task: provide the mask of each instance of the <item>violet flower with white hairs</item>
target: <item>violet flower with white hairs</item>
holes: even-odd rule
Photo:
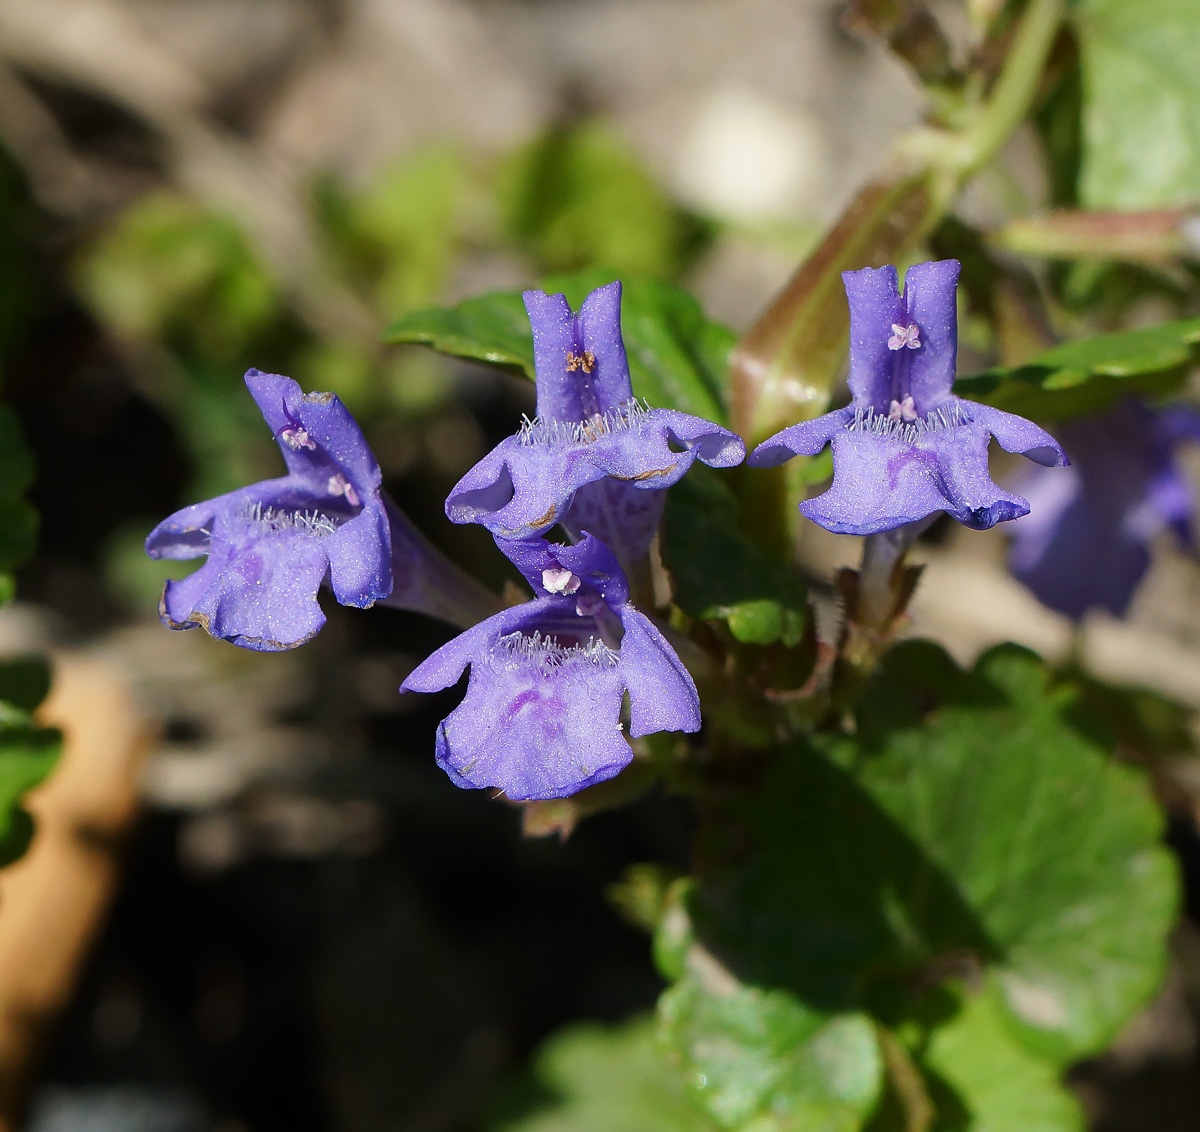
[[[436,760],[456,785],[465,788],[499,788],[509,799],[523,801],[565,797],[617,775],[633,759],[621,719],[623,695],[629,696],[629,735],[636,737],[664,730],[695,732],[700,726],[699,700],[692,678],[662,634],[629,600],[628,582],[612,551],[587,532],[576,546],[554,545],[541,538],[499,544],[535,589],[536,599],[496,615],[455,638],[423,662],[405,680],[400,691],[434,692],[454,685],[470,665],[469,687],[461,704],[438,726]]]
[[[988,441],[993,435],[1007,452],[1021,453],[1043,466],[1066,466],[1068,460],[1056,440],[1027,419],[953,395],[957,346],[956,291],[960,265],[955,259],[918,264],[908,269],[902,294],[895,266],[842,273],[850,308],[850,405],[818,418],[788,427],[758,446],[746,462],[762,468],[784,462],[798,454],[815,455],[832,441],[835,479],[827,492],[799,504],[803,514],[834,533],[868,535],[897,528],[943,509],[969,528],[982,529],[1029,513],[1029,502],[996,486],[988,470]]]
[[[158,525],[146,539],[146,552],[154,558],[183,559],[207,556],[207,562],[187,578],[167,583],[160,601],[160,618],[169,629],[204,628],[213,636],[257,652],[292,649],[312,638],[326,621],[316,597],[322,582],[328,582],[338,603],[365,609],[377,602],[427,613],[463,626],[495,610],[497,600],[440,554],[381,492],[381,471],[355,419],[333,393],[304,393],[291,378],[250,369],[244,379],[277,441],[287,467],[286,476],[256,483],[176,512]]]
[[[533,330],[538,414],[469,471],[451,491],[445,513],[455,523],[482,523],[496,538],[519,539],[536,536],[560,522],[575,539],[587,528],[607,543],[627,570],[645,555],[662,514],[665,489],[677,482],[696,459],[719,468],[740,464],[746,453],[742,439],[717,424],[675,410],[648,407],[634,399],[620,323],[621,283],[617,281],[591,292],[575,314],[563,295],[528,291],[523,295]]]

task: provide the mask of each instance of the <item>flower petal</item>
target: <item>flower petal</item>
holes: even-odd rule
[[[807,517],[834,533],[864,535],[892,529],[905,523],[915,521],[951,505],[941,489],[941,477],[937,456],[917,446],[867,432],[842,430],[833,435],[834,477],[832,485],[824,494],[800,503],[800,510]]]
[[[701,723],[699,698],[694,682],[672,647],[653,624],[638,610],[627,606],[620,614],[625,632],[620,647],[620,667],[621,679],[629,693],[630,711],[630,735],[637,737],[665,730],[692,732],[699,730]]]
[[[456,784],[465,788],[498,787],[513,801],[567,797],[588,786],[615,776],[632,760],[632,752],[621,730],[619,720],[623,690],[617,664],[592,661],[582,654],[553,665],[541,664],[536,657],[506,656],[500,651],[473,665],[466,698],[438,728],[436,760]]]
[[[634,484],[604,477],[578,489],[560,522],[572,537],[579,538],[584,531],[589,531],[609,546],[627,571],[636,569],[647,553],[660,524],[666,499],[665,491],[644,490]]]
[[[356,421],[336,394],[320,392],[303,393],[298,383],[286,376],[250,369],[245,376],[245,383],[279,442],[289,472],[304,479],[316,490],[323,491],[332,475],[341,471],[361,501],[378,489],[382,481],[381,471]],[[307,438],[302,442],[295,439],[291,445],[282,437],[287,429],[294,438],[299,435]]]
[[[629,368],[621,331],[621,313],[622,283],[618,280],[594,290],[585,299],[576,318],[581,347],[594,356],[593,371],[589,378],[601,412],[606,412],[628,401],[632,396]]]
[[[555,599],[541,599],[502,611],[460,634],[432,654],[412,671],[401,685],[401,692],[411,691],[428,693],[445,689],[457,683],[466,667],[480,657],[499,638],[510,633],[532,629],[555,603]]]
[[[609,607],[616,610],[625,605],[629,597],[628,581],[615,556],[602,540],[585,532],[581,542],[572,546],[552,545],[551,552],[560,564],[569,569],[597,591]]]
[[[974,423],[984,428],[995,437],[1005,451],[1022,454],[1036,463],[1046,467],[1063,467],[1069,465],[1070,461],[1058,441],[1046,431],[1027,419],[976,402],[960,400],[959,404],[964,408]]]
[[[924,413],[937,407],[950,395],[956,371],[957,341],[957,285],[961,267],[958,260],[949,259],[912,265],[904,275],[904,303],[909,317],[919,328],[920,347],[913,352],[909,366],[909,391]]]
[[[234,543],[217,528],[208,564],[183,581],[166,583],[160,611],[165,625],[172,628],[204,627],[212,636],[255,651],[281,651],[296,647],[311,638],[326,621],[315,596],[329,566],[321,539],[298,532],[281,532],[270,537]]]
[[[330,583],[336,599],[342,605],[365,609],[392,593],[393,587],[391,534],[387,515],[383,505],[375,498],[357,515],[340,525],[334,534],[328,538],[326,547],[330,569]]]
[[[577,350],[575,319],[563,294],[548,294],[539,290],[530,290],[523,293],[524,302],[530,321],[533,336],[536,379],[537,411],[539,418],[553,420],[581,420],[585,415],[581,407],[578,382],[566,369],[566,358]]]
[[[630,410],[612,422],[589,429],[585,422],[577,434],[541,430],[541,425],[504,440],[462,478],[446,499],[446,514],[455,523],[480,522],[495,535],[511,540],[543,533],[563,517],[575,491],[608,475],[643,490],[663,490],[681,479],[696,458],[715,466],[731,466],[744,458],[744,444],[735,433],[699,418],[669,410]]]
[[[816,455],[855,418],[855,410],[852,405],[809,421],[803,421],[782,430],[761,443],[747,458],[747,465],[754,467],[770,467],[783,463],[797,455]]]
[[[854,400],[864,406],[868,405],[885,412],[891,396],[890,380],[894,353],[887,347],[893,324],[905,323],[905,308],[900,295],[897,269],[889,265],[877,269],[869,268],[843,272],[842,277],[850,310],[850,370],[848,382]]]

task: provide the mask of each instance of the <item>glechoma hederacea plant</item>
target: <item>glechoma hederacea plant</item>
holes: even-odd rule
[[[294,647],[322,626],[316,591],[324,582],[343,605],[392,604],[446,619],[465,629],[412,670],[400,691],[435,693],[470,675],[464,697],[430,736],[437,762],[455,784],[524,805],[528,830],[559,829],[662,783],[701,805],[700,870],[686,882],[642,871],[621,896],[658,935],[657,960],[672,984],[659,1006],[662,1069],[719,1128],[803,1128],[858,1128],[896,1102],[894,1072],[948,1077],[969,1103],[983,1105],[951,1056],[937,1053],[944,1034],[995,1045],[1037,1079],[1040,1101],[1073,1128],[1075,1104],[1055,1081],[1056,1067],[1101,1046],[1156,983],[1175,893],[1169,863],[1154,843],[1159,822],[1143,786],[1068,722],[1068,702],[1030,654],[997,649],[966,673],[932,645],[891,645],[919,572],[902,561],[917,535],[942,511],[975,530],[1036,513],[1038,498],[1052,498],[1043,526],[1063,522],[1052,479],[1024,497],[995,485],[988,468],[989,438],[1064,477],[1073,474],[1056,439],[1026,418],[955,394],[958,262],[946,260],[910,266],[902,289],[894,266],[844,271],[850,326],[850,404],[788,426],[759,443],[743,468],[744,442],[726,426],[636,397],[622,333],[620,282],[593,289],[574,313],[563,294],[526,291],[538,412],[459,480],[445,503],[450,520],[483,524],[535,595],[506,609],[423,539],[382,491],[379,468],[354,420],[334,394],[301,392],[294,380],[253,370],[245,377],[286,462],[288,474],[179,511],[150,534],[150,554],[209,560],[163,593],[161,620],[263,651]],[[833,486],[798,505],[802,514],[832,531],[865,536],[862,570],[841,580],[846,615],[837,641],[821,642],[794,594],[803,586],[738,517],[784,461],[815,456],[832,444]],[[1091,927],[1136,898],[1141,909],[1124,975],[1095,984],[1086,965],[1106,945]],[[1159,483],[1175,468],[1167,455],[1149,457],[1133,494],[1181,520],[1180,506]],[[1012,892],[1045,885],[1047,908],[1013,912],[988,878],[997,867]],[[745,601],[698,601],[693,592],[730,574],[754,580]],[[1093,844],[1084,875],[1059,859],[1055,846],[1064,829]],[[1019,799],[1033,825],[1019,828],[989,802],[1002,795]],[[940,955],[963,955],[935,978]]]
[[[201,487],[145,539],[151,558],[203,561],[161,591],[160,620],[260,654],[298,649],[343,612],[308,655],[321,670],[361,625],[388,641],[382,696],[423,753],[411,780],[465,820],[512,817],[526,836],[570,836],[581,821],[629,805],[607,828],[678,810],[691,856],[660,846],[606,890],[619,911],[649,933],[662,990],[653,1016],[556,1036],[534,1066],[553,1098],[498,1132],[1081,1132],[1088,1120],[1067,1071],[1106,1050],[1164,987],[1179,1015],[1197,965],[1167,943],[1182,905],[1175,858],[1163,845],[1164,809],[1193,837],[1198,791],[1174,755],[1194,748],[1192,713],[1148,687],[1123,688],[1097,676],[1094,632],[1135,611],[1155,554],[1195,550],[1196,495],[1183,450],[1200,439],[1190,367],[1200,361],[1200,283],[1194,269],[1200,154],[1195,12],[1186,0],[969,0],[948,35],[925,0],[846,0],[836,8],[904,63],[925,100],[921,123],[893,135],[871,178],[739,338],[669,278],[722,279],[722,251],[774,241],[783,229],[692,215],[661,191],[597,119],[559,121],[500,174],[444,154],[396,194],[329,182],[294,212],[303,240],[280,239],[260,200],[219,218],[188,197],[187,176],[232,206],[249,195],[195,175],[189,140],[163,168],[181,199],[150,193],[83,253],[77,284],[91,311],[150,373],[143,389],[188,443]],[[20,801],[52,768],[61,737],[35,722],[49,671],[25,659],[0,662],[0,866],[23,854],[34,828]],[[35,474],[12,415],[0,406],[0,605],[34,546],[38,517],[23,496]],[[1033,608],[1064,643],[1057,658],[1001,643],[963,662],[975,634],[961,608],[994,626],[996,601]],[[451,261],[460,252],[528,267],[529,287],[426,308],[446,280],[481,277]],[[957,653],[930,639],[940,570],[961,580]],[[88,157],[68,130],[30,170],[31,193],[56,200],[55,162]],[[417,345],[536,382],[516,393],[419,356]],[[7,209],[9,158],[36,151],[22,129],[0,130]],[[406,468],[446,499],[389,496]],[[1154,1046],[1136,1026],[1154,1081],[1178,1043]],[[264,358],[294,377],[252,369],[229,396],[218,384]],[[296,672],[295,658],[241,657],[258,671]],[[259,482],[245,434],[282,471]],[[73,248],[96,210],[68,203]],[[459,182],[473,218],[458,231],[450,186]],[[4,313],[0,361],[25,349]],[[495,433],[491,406],[524,396]],[[344,663],[336,688],[351,687],[366,667]],[[827,576],[839,547],[859,564]],[[1119,1079],[1130,1079],[1136,1058],[1123,1043]],[[23,87],[24,63],[14,55],[8,86]],[[473,987],[447,952],[451,984]],[[153,129],[193,128],[169,113]],[[226,123],[202,147],[220,151]]]
[[[494,596],[425,539],[384,492],[378,463],[342,401],[252,369],[245,378],[286,463],[286,474],[178,511],[149,535],[149,554],[208,561],[162,594],[161,620],[262,651],[295,648],[321,629],[320,587],[346,606],[387,604],[440,618],[462,631],[417,661],[401,688],[406,705],[459,686],[455,700],[429,699],[428,746],[450,781],[520,810],[527,835],[568,834],[581,819],[660,789],[688,799],[697,818],[690,876],[654,864],[631,869],[613,899],[654,936],[654,960],[666,983],[654,1021],[560,1039],[546,1061],[563,1109],[509,1130],[669,1128],[699,1132],[1077,1132],[1085,1118],[1062,1073],[1107,1046],[1161,985],[1179,887],[1148,778],[1116,756],[1129,748],[1153,766],[1162,746],[1138,698],[1009,644],[988,650],[966,669],[932,641],[901,640],[922,569],[906,560],[921,533],[945,513],[960,541],[1000,524],[1012,532],[1012,571],[1048,606],[1078,620],[1095,607],[1122,615],[1164,529],[1190,544],[1194,501],[1175,449],[1200,435],[1192,409],[1159,401],[1175,392],[1200,336],[1196,319],[1048,347],[1033,335],[1004,359],[1022,363],[959,376],[959,312],[998,307],[1015,274],[943,225],[959,187],[996,155],[1038,98],[1064,17],[1064,0],[1030,0],[1015,19],[1005,6],[972,6],[981,45],[961,73],[935,22],[887,16],[880,4],[851,5],[883,31],[929,91],[931,108],[741,341],[706,317],[690,294],[660,281],[591,269],[401,317],[386,337],[520,372],[536,381],[536,409],[450,489],[444,512],[453,524],[481,524],[533,596]],[[834,579],[840,618],[817,621],[795,548],[814,524],[861,541],[861,566]],[[837,392],[848,352],[848,399]]]

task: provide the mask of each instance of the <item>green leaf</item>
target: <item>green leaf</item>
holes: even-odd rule
[[[702,234],[648,175],[622,136],[607,124],[592,120],[564,127],[555,126],[510,160],[500,179],[499,194],[506,233],[545,270],[568,270],[603,263],[627,273],[666,276],[677,271]]]
[[[468,169],[459,148],[443,141],[422,146],[381,170],[363,189],[351,193],[334,177],[323,178],[317,185],[316,204],[332,257],[353,286],[370,290],[379,309],[404,312],[437,298],[453,260]]]
[[[500,1125],[501,1132],[711,1132],[712,1126],[689,1100],[682,1076],[667,1064],[656,1046],[652,1022],[641,1020],[620,1027],[578,1026],[554,1037],[539,1053],[535,1067],[536,1077],[559,1101],[525,1119]]]
[[[854,738],[819,736],[783,751],[761,790],[709,833],[700,858],[713,863],[690,901],[699,940],[746,983],[794,990],[808,1005],[831,1010],[868,1006],[886,1016],[904,999],[905,987],[952,956],[969,955],[995,972],[1014,1031],[1031,1049],[1065,1061],[1101,1049],[1155,990],[1165,966],[1165,936],[1174,919],[1179,894],[1173,861],[1160,845],[1162,818],[1140,774],[1120,764],[1072,724],[1070,687],[1051,688],[1037,658],[1010,645],[985,654],[972,672],[962,672],[937,646],[915,641],[893,649],[863,696]]]
[[[34,480],[35,470],[33,458],[23,438],[17,416],[7,407],[0,404],[0,605],[12,599],[14,587],[10,573],[29,558],[35,549],[39,520],[38,512],[23,496]]]
[[[961,1011],[948,1022],[933,1031],[920,1059],[922,1069],[950,1088],[970,1117],[970,1132],[1083,1132],[1087,1124],[1077,1099],[1060,1083],[1058,1067],[1030,1053],[1011,1033],[999,994],[991,983],[982,993],[962,996]],[[931,1090],[940,1115],[949,1108],[936,1087]],[[959,1127],[941,1120],[935,1128]]]
[[[229,366],[241,361],[242,350],[278,313],[278,296],[271,280],[235,222],[207,212],[186,198],[165,191],[142,196],[89,248],[76,267],[80,290],[98,317],[120,336],[133,339],[156,338],[192,356],[218,360]]]
[[[662,545],[663,562],[672,576],[675,603],[690,616],[707,620],[724,620],[735,639],[744,643],[766,645],[778,640],[791,647],[802,638],[807,620],[807,592],[802,580],[784,562],[742,534],[736,527],[737,516],[735,499],[715,475],[705,475],[698,467],[669,494],[664,517]]]
[[[646,399],[652,407],[673,408],[719,422],[725,421],[724,394],[728,356],[736,338],[732,331],[707,319],[695,298],[675,285],[653,280],[631,278],[623,280],[622,330],[629,361],[634,395]],[[454,308],[428,308],[402,317],[390,326],[384,336],[387,342],[424,344],[448,354],[480,361],[535,378],[531,332],[520,294],[494,293],[465,301]],[[565,294],[575,310],[589,291],[618,277],[616,270],[594,269],[544,279],[542,289]]]
[[[1164,323],[1158,326],[1098,336],[1062,344],[1017,367],[995,368],[957,380],[953,391],[962,397],[1026,416],[1057,419],[1100,410],[1119,398],[1131,394],[1156,394],[1171,391],[1182,379],[1188,366],[1200,356],[1200,319],[1195,318]]]
[[[21,800],[28,790],[41,783],[54,767],[61,750],[61,735],[57,730],[39,727],[33,724],[27,713],[10,704],[0,703],[0,867],[20,857],[27,848],[33,832],[33,822],[21,806]],[[36,690],[28,683],[23,690],[27,700]]]
[[[1200,21],[1194,0],[1078,0],[1073,9],[1080,42],[1084,90],[1084,146],[1080,188],[1082,203],[1089,207],[1130,210],[1196,203],[1200,198],[1200,67]]]
[[[466,300],[452,308],[426,308],[402,317],[390,325],[384,335],[385,342],[423,344],[450,355],[484,362],[534,379],[533,343],[528,318],[519,293],[496,292]]]
[[[664,1041],[678,1053],[694,1093],[721,1129],[761,1132],[855,1132],[878,1101],[882,1082],[882,1061],[872,1021],[863,1014],[830,1015],[806,1006],[788,991],[742,986],[700,949],[691,950],[687,974],[660,999],[660,1023]]]
[[[31,655],[0,660],[0,700],[24,712],[32,712],[39,706],[49,692],[51,680],[50,667],[43,657]]]

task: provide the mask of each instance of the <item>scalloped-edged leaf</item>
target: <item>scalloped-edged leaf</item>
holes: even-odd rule
[[[695,1096],[721,1129],[761,1132],[856,1132],[877,1103],[882,1086],[883,1064],[873,1023],[865,1014],[828,1014],[805,1005],[786,990],[742,986],[699,948],[692,948],[684,977],[664,994],[659,1004],[661,1033],[665,1044],[676,1053]]]
[[[1122,396],[1134,394],[1162,394],[1171,391],[1183,379],[1187,366],[1200,358],[1200,317],[1099,336],[1061,344],[1018,367],[998,367],[957,379],[953,391],[962,397],[1026,416],[1044,419],[1058,419],[1098,411]]]
[[[1012,1036],[1001,1000],[991,984],[980,993],[960,995],[960,1010],[952,1019],[932,1031],[920,1057],[921,1068],[936,1080],[932,1090],[935,1105],[943,1112],[951,1107],[938,1084],[951,1091],[954,1099],[969,1116],[970,1132],[1083,1132],[1087,1125],[1079,1102],[1061,1082],[1058,1066],[1033,1054]]]
[[[536,1056],[535,1077],[553,1099],[525,1118],[499,1125],[498,1132],[714,1132],[713,1126],[689,1100],[682,1075],[667,1064],[656,1044],[653,1025],[649,1020],[640,1020],[618,1027],[578,1026],[553,1036]]]
[[[622,330],[627,351],[634,394],[656,407],[673,408],[722,423],[725,419],[724,394],[728,357],[736,338],[731,330],[706,318],[698,302],[683,289],[654,279],[623,279]],[[387,342],[424,344],[451,355],[488,363],[532,379],[535,375],[531,332],[520,294],[498,292],[464,301],[454,308],[428,308],[404,316],[389,327],[384,336]],[[540,286],[551,292],[563,292],[576,310],[588,292],[617,278],[617,273],[600,268],[547,278]]]
[[[689,901],[700,942],[746,983],[793,990],[807,1005],[828,1010],[884,1006],[916,981],[969,960],[995,973],[1012,1030],[1034,1052],[1064,1061],[1101,1049],[1154,992],[1165,966],[1167,933],[1177,912],[1178,886],[1173,861],[1160,844],[1162,817],[1141,774],[1112,760],[1110,752],[1074,726],[1071,689],[1051,687],[1037,658],[1011,645],[985,654],[972,672],[964,672],[937,646],[915,641],[893,649],[861,700],[857,735],[800,741],[780,754],[761,790],[715,825],[700,855],[709,864]]]

